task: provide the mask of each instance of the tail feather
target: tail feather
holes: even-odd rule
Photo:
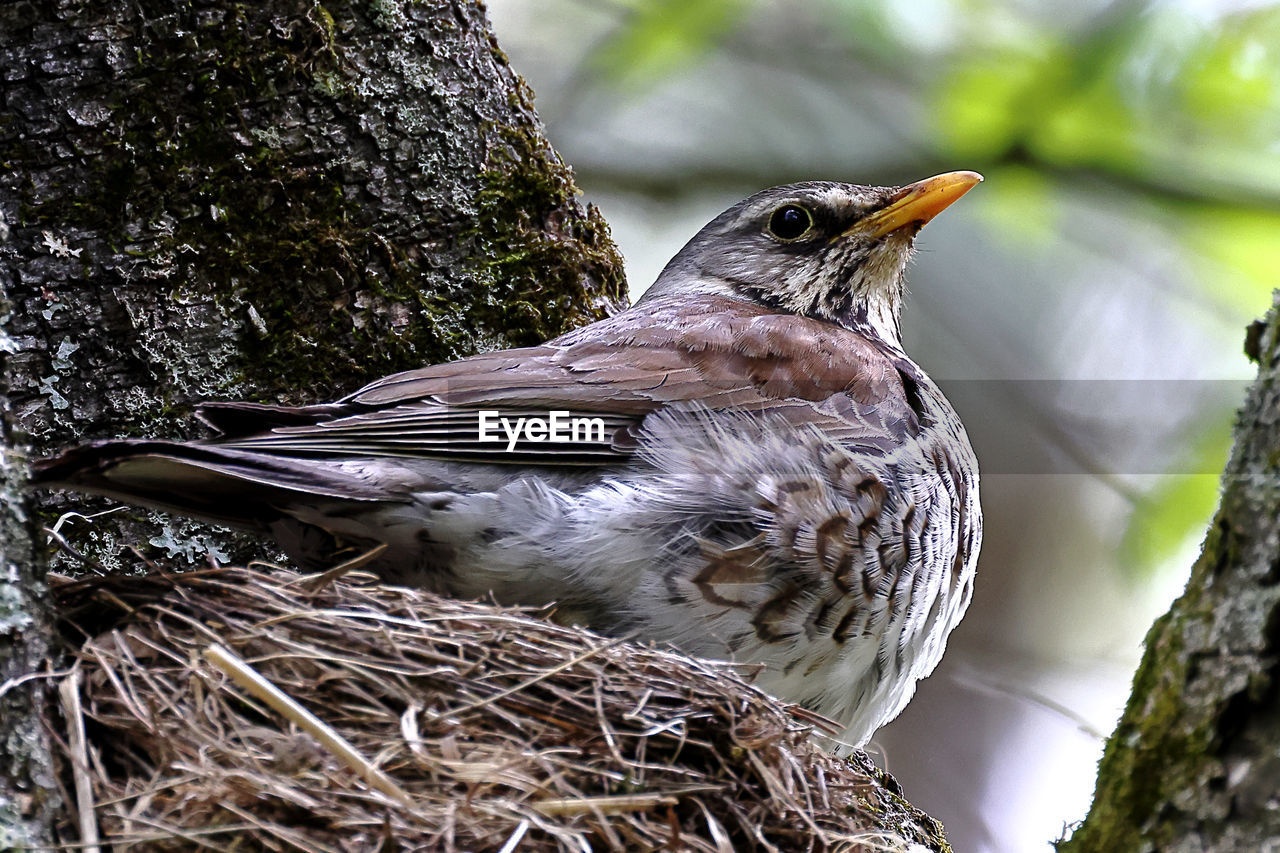
[[[155,508],[240,527],[262,529],[286,513],[281,510],[289,505],[323,498],[360,502],[396,501],[405,499],[323,461],[292,458],[198,443],[188,444],[150,440],[111,440],[88,443],[34,464],[32,483],[39,486],[65,486]]]
[[[220,433],[222,438],[235,438],[258,434],[276,427],[313,425],[321,421],[346,416],[358,411],[357,407],[340,404],[322,404],[294,407],[238,402],[206,402],[197,406],[196,415],[200,420]]]

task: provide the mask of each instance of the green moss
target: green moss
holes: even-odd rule
[[[242,330],[243,340],[225,340],[226,358],[206,358],[214,374],[192,383],[208,394],[233,392],[249,385],[275,386],[282,374],[311,391],[321,385],[315,364],[350,366],[358,361],[361,351],[325,351],[325,338],[315,332],[342,321],[333,308],[345,274],[356,274],[367,256],[386,252],[373,233],[349,226],[353,206],[344,196],[337,166],[311,165],[289,148],[286,127],[246,128],[240,118],[242,107],[280,98],[280,92],[311,86],[318,75],[334,70],[333,19],[322,7],[314,6],[303,25],[264,39],[247,19],[245,7],[230,7],[225,17],[197,25],[156,9],[138,55],[140,85],[123,86],[97,139],[88,140],[96,151],[83,159],[89,173],[81,186],[65,188],[22,209],[25,223],[85,229],[99,234],[111,251],[181,286],[170,298],[179,301],[216,301],[227,327]],[[161,416],[172,408],[184,410],[189,388],[155,388],[158,410],[139,416]],[[190,374],[197,366],[174,357],[172,375]],[[39,151],[17,153],[25,162],[41,162]],[[235,354],[239,346],[249,355],[245,361]],[[148,352],[153,359],[164,360],[164,353]],[[297,289],[281,285],[306,281]]]
[[[1140,850],[1143,839],[1140,828],[1134,824],[1133,816],[1147,814],[1164,797],[1170,759],[1181,760],[1189,756],[1193,748],[1186,736],[1175,736],[1179,694],[1184,672],[1179,664],[1178,645],[1171,635],[1170,619],[1167,615],[1156,622],[1148,637],[1148,651],[1134,681],[1134,696],[1144,696],[1143,709],[1130,708],[1110,741],[1099,767],[1099,778],[1110,780],[1106,792],[1101,791],[1085,825],[1068,842],[1058,845],[1061,851]]]
[[[1190,677],[1184,639],[1210,616],[1204,606],[1204,590],[1216,567],[1237,557],[1238,544],[1220,515],[1205,542],[1204,550],[1182,597],[1154,623],[1146,638],[1144,657],[1135,675],[1129,703],[1115,732],[1109,739],[1098,772],[1099,785],[1089,815],[1069,839],[1056,844],[1061,853],[1163,849],[1169,830],[1154,820],[1160,804],[1188,786],[1188,781],[1203,778],[1213,758],[1216,714],[1188,712],[1186,692]]]
[[[574,215],[576,190],[570,169],[531,131],[505,127],[500,133],[507,146],[497,148],[483,176],[487,184],[478,196],[476,218],[466,234],[476,243],[471,256],[475,281],[485,295],[474,318],[485,328],[516,345],[533,345],[602,316],[600,302],[585,299],[584,283],[600,282],[600,293],[616,304],[622,304],[626,293],[625,277],[606,223],[595,208],[590,208],[585,219]]]
[[[382,102],[365,102],[377,90],[344,64],[335,47],[336,21],[324,6],[300,3],[293,24],[264,38],[243,6],[204,26],[157,11],[141,57],[146,85],[125,87],[95,145],[100,153],[84,159],[93,172],[83,188],[24,212],[31,222],[97,231],[115,252],[181,286],[172,299],[214,302],[227,329],[224,357],[208,356],[207,375],[176,388],[157,387],[156,409],[139,417],[183,416],[193,389],[206,396],[248,396],[280,403],[330,398],[374,376],[470,354],[479,348],[536,343],[604,315],[602,296],[618,306],[626,293],[620,263],[598,211],[582,217],[570,172],[533,127],[482,129],[491,138],[489,162],[478,165],[480,194],[456,210],[435,210],[407,236],[379,223],[362,191],[361,165],[321,161],[308,147],[307,105],[318,99],[355,133],[361,111],[377,114]],[[146,352],[155,374],[191,377],[182,348],[164,344]],[[245,127],[243,106],[252,105],[255,118],[282,113],[278,125]],[[513,90],[519,116],[531,116],[529,92]],[[121,223],[165,223],[164,228],[131,232]],[[437,246],[448,246],[449,267],[441,269]],[[447,133],[449,129],[431,127],[414,133]]]

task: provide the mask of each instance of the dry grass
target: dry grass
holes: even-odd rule
[[[908,850],[914,841],[941,850],[941,828],[900,800],[893,784],[860,755],[849,761],[832,758],[809,737],[821,721],[760,694],[730,667],[557,626],[523,611],[449,600],[351,575],[320,587],[284,571],[222,569],[191,573],[56,583],[55,596],[79,652],[62,689],[63,719],[49,722],[63,741],[65,800],[74,804],[61,830],[69,844],[92,844],[95,831],[106,848],[137,850],[470,851],[707,850]]]

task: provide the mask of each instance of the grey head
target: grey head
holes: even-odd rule
[[[777,186],[757,193],[725,211],[703,228],[669,263],[640,302],[663,297],[711,293],[755,301],[782,311],[829,321],[871,335],[900,348],[899,318],[905,290],[905,272],[915,236],[923,225],[983,179],[975,172],[960,171],[943,174],[903,187],[873,187],[834,182],[808,182]]]

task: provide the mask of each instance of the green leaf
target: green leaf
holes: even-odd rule
[[[961,61],[949,73],[942,76],[942,84],[935,96],[936,129],[939,143],[947,152],[961,158],[994,159],[1019,143],[1027,131],[1028,112],[1024,104],[1038,88],[1047,71],[1044,60],[1023,52],[1007,52],[1001,55],[985,55]]]
[[[1184,246],[1195,251],[1205,263],[1197,276],[1206,283],[1205,293],[1224,307],[1250,317],[1262,313],[1271,302],[1271,293],[1280,281],[1280,213],[1256,208],[1226,208],[1219,205],[1196,205],[1188,210],[1180,230]]]
[[[1029,249],[1054,247],[1062,238],[1064,207],[1064,192],[1058,182],[1041,171],[1019,166],[1009,166],[985,170],[987,181],[982,193],[974,198],[973,205],[989,229],[1014,244]]]
[[[642,0],[628,13],[622,23],[588,58],[588,65],[617,88],[645,89],[707,55],[739,24],[753,4],[753,0]]]
[[[1280,106],[1280,51],[1276,48],[1280,35],[1280,10],[1273,8],[1260,10],[1229,20],[1223,30],[1204,40],[1192,54],[1183,70],[1180,85],[1184,107],[1206,132],[1237,138],[1252,137],[1259,143],[1270,143],[1277,128],[1276,111]]]

